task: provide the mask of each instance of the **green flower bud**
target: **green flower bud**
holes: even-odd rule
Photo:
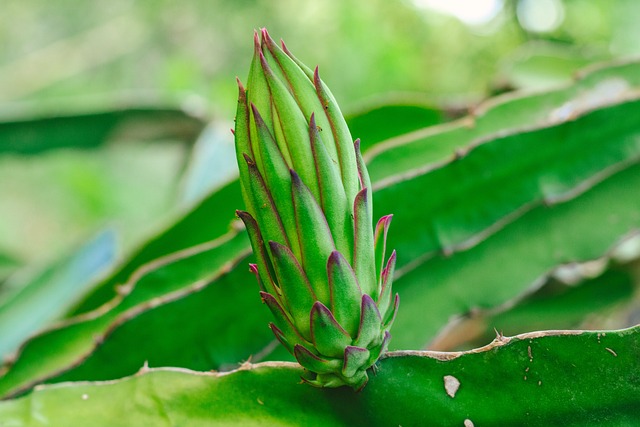
[[[246,90],[238,80],[239,93],[235,132],[236,148],[242,191],[248,212],[236,211],[246,226],[257,261],[251,268],[259,282],[262,300],[275,316],[270,327],[277,338],[310,374],[304,381],[316,386],[327,387],[349,386],[360,390],[368,380],[367,371],[386,349],[390,338],[389,329],[394,319],[399,300],[392,292],[395,251],[386,259],[386,237],[392,215],[381,217],[374,232],[372,222],[372,198],[370,180],[359,149],[359,140],[353,142],[349,130],[333,96],[319,77],[317,68],[312,72],[294,57],[283,44],[281,50],[264,29],[254,35],[255,51]]]

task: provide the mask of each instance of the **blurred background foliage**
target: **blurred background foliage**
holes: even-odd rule
[[[0,19],[0,281],[26,264],[44,264],[79,245],[104,227],[116,227],[122,254],[174,217],[209,188],[233,175],[233,165],[223,164],[207,168],[223,150],[232,150],[230,133],[236,100],[235,76],[245,79],[252,53],[251,31],[266,26],[274,37],[281,37],[304,62],[317,64],[347,115],[360,112],[379,101],[421,106],[415,112],[426,125],[464,114],[490,95],[516,89],[538,90],[568,82],[576,70],[597,62],[640,54],[640,3],[633,0],[479,0],[475,1],[403,0],[299,1],[287,0],[79,1],[5,0]],[[60,139],[53,150],[36,140],[43,134]],[[161,129],[165,123],[182,123],[181,133]],[[160,109],[168,115],[144,115]],[[74,117],[74,126],[64,125],[68,117]],[[34,148],[29,152],[19,149],[27,143]],[[357,129],[357,118],[350,124]]]

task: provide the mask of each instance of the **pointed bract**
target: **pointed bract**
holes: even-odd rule
[[[296,345],[294,348],[294,355],[300,364],[307,369],[319,374],[333,373],[341,369],[341,364],[339,360],[335,359],[323,359],[315,355],[305,347],[301,345]]]
[[[329,301],[326,272],[326,261],[331,253],[336,249],[332,236],[325,217],[320,207],[306,186],[295,171],[291,171],[293,203],[297,226],[298,238],[300,242],[302,257],[302,264],[314,291],[319,300],[325,303]]]
[[[254,206],[256,210],[251,214],[260,225],[260,231],[263,237],[267,240],[272,240],[284,244],[289,244],[288,239],[270,193],[255,163],[246,153],[244,156],[249,173],[249,184]]]
[[[325,114],[330,124],[331,128],[336,144],[345,192],[348,198],[352,199],[358,191],[356,173],[357,169],[357,165],[353,148],[351,134],[334,97],[319,76],[319,70],[316,66],[313,78],[314,84]]]
[[[279,149],[261,116],[252,103],[252,112],[258,132],[258,136],[260,143],[256,150],[259,151],[264,162],[261,173],[264,177],[266,186],[270,189],[271,198],[275,207],[291,247],[292,251],[297,257],[301,257],[299,242],[297,238],[296,226],[291,190],[291,178],[289,168]]]
[[[273,295],[277,295],[280,291],[276,288],[275,284],[272,266],[265,247],[264,242],[257,223],[253,217],[247,212],[236,210],[236,214],[243,222],[248,233],[252,247],[257,259],[258,271],[261,287]]]
[[[344,365],[342,369],[342,374],[346,377],[353,377],[358,370],[362,370],[362,367],[365,366],[369,359],[370,355],[370,351],[365,348],[358,347],[352,346],[347,346],[344,353]]]
[[[318,301],[314,305],[311,311],[311,337],[314,345],[320,353],[334,358],[338,358],[342,356],[346,347],[351,344],[352,340],[348,333],[339,324],[331,312],[325,305]]]
[[[317,299],[302,268],[289,248],[270,240],[269,245],[273,259],[273,263],[276,275],[284,301],[293,321],[297,328],[304,337],[309,340],[311,337],[310,332],[309,313],[314,303]]]
[[[352,338],[356,336],[360,322],[360,303],[362,296],[362,292],[359,285],[353,270],[344,257],[338,251],[334,251],[329,258],[327,265],[328,281],[330,293],[330,304],[331,310],[336,319]]]
[[[287,340],[288,343],[292,346],[299,343],[301,344],[307,342],[298,332],[293,324],[291,319],[282,306],[274,296],[265,292],[261,292],[262,301],[268,306],[274,317],[275,321],[275,325],[282,334]]]
[[[381,276],[382,285],[379,298],[377,302],[378,306],[383,317],[385,316],[389,308],[392,291],[392,286],[393,276],[395,268],[396,258],[396,253],[394,249],[388,261],[386,266],[383,270]]]
[[[317,174],[321,197],[320,203],[333,236],[343,236],[346,238],[336,239],[336,243],[337,249],[351,258],[351,249],[353,246],[352,232],[353,228],[352,211],[349,205],[340,177],[340,172],[333,160],[330,157],[321,141],[321,137],[315,122],[315,117],[312,113],[309,126],[310,140]]]
[[[385,215],[379,219],[376,225],[374,235],[374,241],[376,265],[376,277],[379,277],[378,287],[381,288],[382,284],[382,274],[384,266],[386,254],[386,243],[388,232],[393,215]]]
[[[368,347],[372,342],[377,346],[376,339],[380,333],[380,326],[382,323],[382,319],[378,309],[375,303],[370,296],[365,294],[362,298],[361,307],[361,317],[358,335],[355,341],[355,345],[359,347]]]
[[[375,254],[373,240],[373,231],[371,227],[372,220],[369,214],[370,210],[369,189],[365,188],[357,194],[354,203],[354,210],[355,214],[354,225],[354,269],[363,293],[371,295],[377,300],[377,285],[375,261]]]
[[[396,316],[399,304],[399,295],[397,294],[396,293],[393,303],[389,308],[386,313],[383,319],[383,324],[384,328],[390,328],[394,321]]]

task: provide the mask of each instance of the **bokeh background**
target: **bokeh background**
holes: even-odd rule
[[[434,109],[433,121],[445,120],[468,112],[490,95],[512,90],[539,90],[568,82],[576,71],[592,63],[640,55],[640,2],[632,0],[344,0],[303,1],[283,0],[82,1],[4,0],[0,17],[0,280],[25,265],[45,265],[107,227],[117,232],[122,254],[184,210],[212,186],[232,176],[234,164],[215,161],[233,149],[229,131],[234,116],[236,92],[235,77],[246,78],[252,53],[252,31],[266,26],[274,38],[281,38],[307,64],[317,64],[347,115],[381,99],[412,99]],[[29,141],[21,148],[7,141]],[[172,123],[165,131],[160,124]]]

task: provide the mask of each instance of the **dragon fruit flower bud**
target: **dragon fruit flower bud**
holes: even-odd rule
[[[373,229],[371,184],[360,152],[358,139],[354,142],[333,95],[319,77],[317,67],[313,72],[292,55],[283,44],[281,49],[264,29],[254,34],[255,50],[246,90],[238,80],[239,92],[235,131],[236,150],[243,196],[247,211],[236,211],[247,229],[257,263],[250,266],[259,283],[262,299],[275,317],[270,327],[276,337],[309,373],[303,380],[315,386],[328,387],[350,386],[360,390],[368,380],[367,371],[387,348],[390,337],[389,331],[397,310],[399,299],[391,290],[396,251],[387,258],[385,242],[392,215],[382,217]]]

